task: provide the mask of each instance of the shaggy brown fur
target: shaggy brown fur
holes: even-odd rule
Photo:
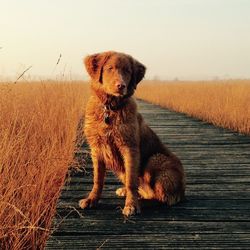
[[[116,194],[120,196],[126,196],[125,205],[122,213],[127,216],[140,212],[140,207],[138,201],[138,195],[145,199],[154,199],[172,205],[183,199],[185,190],[185,180],[183,167],[179,159],[164,146],[158,137],[145,123],[142,117],[138,112],[136,102],[132,96],[137,84],[141,81],[144,76],[146,68],[139,62],[128,55],[121,53],[111,51],[92,55],[85,58],[85,66],[91,78],[91,85],[93,93],[89,100],[86,108],[85,125],[85,134],[91,150],[94,172],[94,184],[92,190],[87,198],[80,200],[79,204],[81,208],[91,207],[97,204],[102,192],[106,168],[113,170],[124,185],[124,187],[117,190]]]

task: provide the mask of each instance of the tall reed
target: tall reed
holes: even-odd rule
[[[84,111],[86,100],[89,93],[88,87],[84,84],[75,82],[67,83],[39,82],[41,83],[34,83],[0,84],[0,249],[39,249],[44,246],[54,212],[56,203],[64,178],[73,155],[77,124]]]

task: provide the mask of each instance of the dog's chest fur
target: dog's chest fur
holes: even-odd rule
[[[98,155],[101,155],[105,163],[107,168],[115,171],[122,172],[124,171],[124,163],[120,148],[127,143],[127,131],[126,127],[129,123],[127,114],[127,110],[108,111],[109,123],[105,123],[105,117],[107,114],[107,112],[102,104],[98,105],[91,99],[86,112],[85,121],[85,127],[84,131],[89,144],[91,148],[98,150]]]

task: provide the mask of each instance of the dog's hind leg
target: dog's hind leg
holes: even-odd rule
[[[180,161],[176,156],[172,154],[168,156],[161,154],[155,154],[150,158],[146,167],[143,179],[147,183],[148,183],[153,191],[153,198],[161,202],[166,203],[170,206],[175,204],[180,201],[184,199],[185,187],[185,178],[183,168]]]

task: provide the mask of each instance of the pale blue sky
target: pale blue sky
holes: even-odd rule
[[[82,65],[82,59],[85,55],[106,50],[115,50],[129,53],[146,65],[148,69],[146,77],[150,78],[157,76],[163,79],[172,79],[176,77],[180,79],[210,79],[216,77],[250,78],[250,0],[90,0],[0,0],[0,60],[0,77],[15,76],[28,66],[33,66],[28,74],[52,77],[64,71],[80,78],[87,77]],[[60,64],[55,68],[56,61],[61,52],[62,56]]]

